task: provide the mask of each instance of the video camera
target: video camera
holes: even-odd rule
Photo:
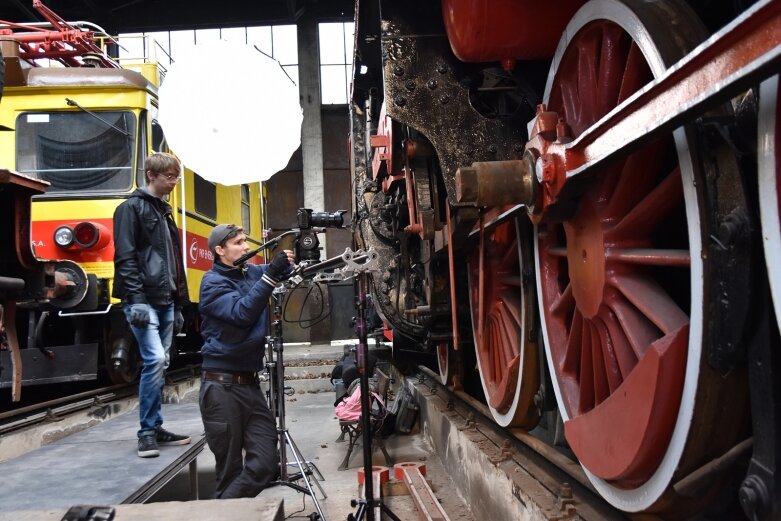
[[[297,261],[309,263],[318,262],[320,259],[320,244],[317,234],[321,232],[326,228],[344,228],[344,222],[343,215],[348,211],[344,210],[339,210],[335,212],[314,212],[310,209],[300,208],[297,213],[297,218],[298,230],[294,242],[294,249]]]
[[[276,237],[266,242],[256,249],[245,254],[234,261],[233,266],[239,266],[265,249],[270,249],[276,246],[282,238],[295,233],[294,248],[297,261],[302,267],[319,262],[320,258],[320,244],[317,234],[323,232],[325,228],[340,228],[344,227],[343,215],[348,211],[340,210],[333,212],[314,212],[310,209],[300,208],[297,215],[298,228],[287,231]]]

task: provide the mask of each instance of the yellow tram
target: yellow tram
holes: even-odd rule
[[[33,198],[31,243],[38,258],[75,260],[89,274],[89,290],[83,302],[67,312],[22,306],[17,321],[24,357],[23,385],[97,378],[99,367],[104,367],[113,382],[133,381],[138,371],[138,354],[117,300],[110,297],[113,278],[113,236],[124,232],[113,228],[112,216],[116,207],[144,182],[143,161],[150,152],[168,151],[162,127],[157,123],[158,91],[165,69],[147,59],[121,66],[102,51],[92,33],[78,30],[81,40],[89,40],[88,45],[71,41],[50,52],[54,46],[45,49],[43,34],[65,34],[62,22],[59,31],[20,30],[2,38],[6,67],[5,88],[0,110],[0,125],[12,131],[0,132],[0,154],[7,166],[21,173],[50,182],[46,193]],[[206,238],[216,222],[243,223],[250,242],[260,244],[262,232],[260,182],[228,187],[206,181],[186,168],[183,179],[169,198],[181,234],[192,305],[185,313],[187,329],[176,338],[177,351],[197,351],[200,346],[196,308],[201,277],[213,264]],[[41,60],[41,55],[59,60]]]

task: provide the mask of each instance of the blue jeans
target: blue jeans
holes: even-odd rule
[[[137,341],[141,358],[143,362],[139,385],[139,403],[140,429],[137,434],[139,438],[145,435],[155,434],[156,430],[164,421],[161,414],[162,394],[165,378],[165,372],[170,362],[170,349],[172,344],[174,323],[174,305],[149,305],[150,319],[148,326],[144,328],[140,328],[130,325],[131,329]],[[130,324],[129,306],[125,305],[123,311]]]

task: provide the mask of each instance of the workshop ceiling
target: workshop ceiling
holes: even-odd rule
[[[67,21],[88,21],[100,26],[110,34],[203,28],[285,24],[294,24],[303,17],[312,17],[319,21],[352,21],[356,0],[44,0],[44,4]],[[33,0],[0,0],[0,19],[15,22],[42,21],[41,16],[32,8]]]

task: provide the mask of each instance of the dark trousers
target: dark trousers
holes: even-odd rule
[[[200,391],[200,407],[207,442],[216,459],[216,498],[256,497],[278,474],[279,470],[276,422],[268,407],[265,397],[257,384],[243,385],[229,384],[213,381],[202,381]]]

